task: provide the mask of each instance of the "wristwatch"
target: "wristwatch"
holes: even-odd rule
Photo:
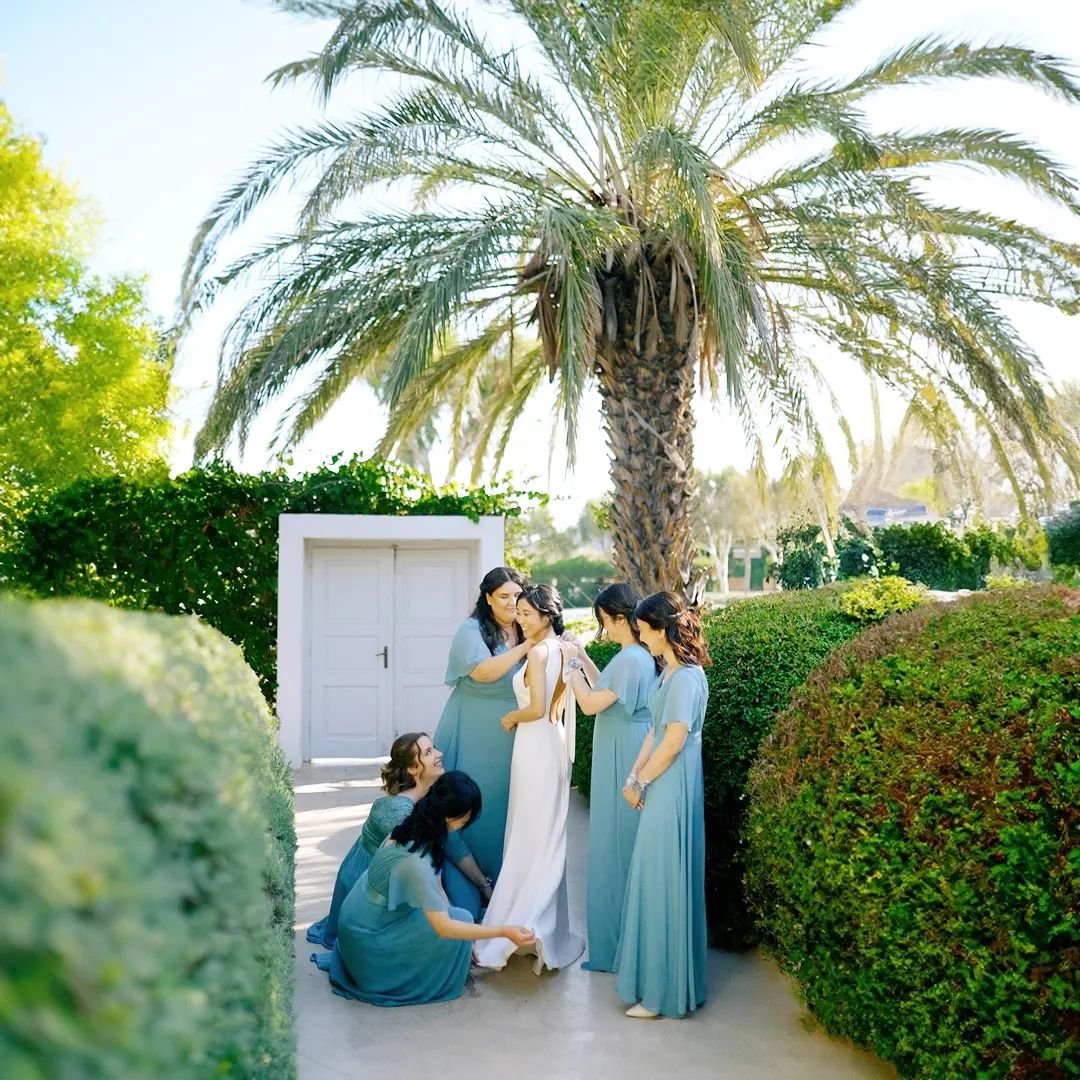
[[[571,671],[579,671],[583,669],[583,664],[580,658],[574,657],[567,661],[566,668]]]

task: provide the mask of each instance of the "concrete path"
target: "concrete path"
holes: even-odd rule
[[[480,1076],[516,1080],[705,1080],[888,1080],[897,1074],[872,1056],[829,1038],[808,1021],[788,980],[763,955],[710,952],[709,999],[704,1009],[684,1021],[633,1021],[625,1018],[611,976],[570,969],[535,977],[526,958],[513,958],[505,972],[477,975],[457,1002],[415,1008],[381,1009],[334,996],[325,977],[308,959],[313,949],[303,937],[307,927],[326,912],[338,864],[351,845],[379,788],[375,766],[306,766],[296,776],[298,851],[297,879],[296,996],[299,1080],[378,1080],[428,1075],[442,1080],[477,1080]],[[583,933],[587,810],[575,791],[572,795],[568,879],[572,924]]]

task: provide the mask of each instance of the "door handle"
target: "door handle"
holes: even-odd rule
[[[383,650],[380,651],[373,655],[377,657],[382,655],[384,669],[388,668],[388,646],[384,646]]]

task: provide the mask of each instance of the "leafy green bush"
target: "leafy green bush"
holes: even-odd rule
[[[1058,587],[983,593],[953,605],[931,605],[871,629],[831,657],[800,689],[763,748],[751,778],[749,885],[768,941],[826,1028],[872,1048],[907,1077],[1061,1078],[1080,1073],[1080,1017],[1077,1010],[1080,868],[1080,593]]]
[[[617,579],[615,567],[607,560],[580,555],[551,562],[537,562],[530,565],[528,573],[531,580],[556,586],[566,607],[587,607],[592,605],[597,595],[604,587]]]
[[[875,539],[882,552],[882,567],[910,581],[918,582],[934,589],[951,590],[962,588],[977,588],[981,585],[970,562],[970,552],[961,540],[941,522],[885,526],[875,530]]]
[[[890,615],[912,610],[929,600],[925,589],[916,586],[903,578],[889,575],[881,578],[871,578],[858,581],[840,595],[840,607],[844,614],[861,623],[879,622]]]
[[[704,619],[704,631],[713,664],[706,671],[710,695],[703,733],[707,851],[706,884],[710,935],[714,943],[727,948],[744,948],[757,938],[745,900],[742,833],[746,809],[746,786],[749,769],[763,738],[770,732],[776,715],[788,704],[791,692],[830,651],[856,634],[861,627],[841,612],[835,588],[778,594],[736,602]]]
[[[80,482],[28,508],[0,555],[0,583],[48,596],[80,596],[103,600],[115,606],[198,615],[240,646],[271,703],[276,690],[278,516],[283,513],[358,513],[388,515],[514,515],[520,512],[515,492],[437,489],[426,476],[386,460],[353,460],[293,478],[282,471],[245,476],[220,463],[157,482],[136,482],[118,477]]]
[[[254,676],[235,647],[197,620],[118,612],[90,603],[8,601],[0,604],[0,796],[0,1075],[18,1080],[227,1077],[272,1080],[294,1076],[291,1006],[293,919],[293,830],[291,776],[277,747],[272,721]]]
[[[760,743],[771,729],[776,714],[788,704],[790,693],[831,650],[860,631],[859,623],[841,613],[836,589],[794,591],[739,601],[705,616],[703,629],[713,663],[706,671],[710,695],[703,733],[707,857],[706,886],[710,936],[714,944],[733,949],[746,948],[757,940],[745,899],[742,832],[745,819],[747,775]],[[587,798],[589,792],[593,719],[578,713],[577,749],[572,782]],[[619,648],[605,641],[586,646],[595,663],[602,669]]]
[[[781,560],[773,569],[773,574],[785,590],[812,589],[831,579],[830,567],[826,561],[827,550],[821,539],[821,530],[818,525],[811,523],[780,530],[777,534],[777,543]]]
[[[841,523],[841,528],[835,542],[835,548],[837,560],[837,577],[841,580],[876,574],[879,570],[882,554],[877,544],[872,530],[868,531],[856,524],[851,518],[845,517]]]
[[[1057,515],[1048,522],[1045,528],[1051,565],[1057,569],[1074,570],[1080,569],[1080,500],[1071,504],[1069,509]]]

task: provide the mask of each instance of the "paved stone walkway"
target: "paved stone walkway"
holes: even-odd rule
[[[380,1009],[337,997],[308,957],[313,950],[303,937],[307,927],[326,912],[339,861],[351,845],[379,788],[375,766],[306,766],[296,776],[298,851],[297,879],[296,990],[299,1080],[400,1080],[428,1075],[436,1080],[479,1080],[484,1077],[514,1080],[706,1080],[888,1080],[897,1074],[872,1056],[829,1038],[808,1021],[788,980],[763,955],[709,952],[709,998],[704,1009],[684,1021],[631,1021],[625,1017],[610,976],[571,969],[535,977],[526,958],[513,958],[505,971],[477,976],[457,1002],[414,1008]],[[587,810],[575,791],[572,795],[568,884],[572,923],[583,932]]]

